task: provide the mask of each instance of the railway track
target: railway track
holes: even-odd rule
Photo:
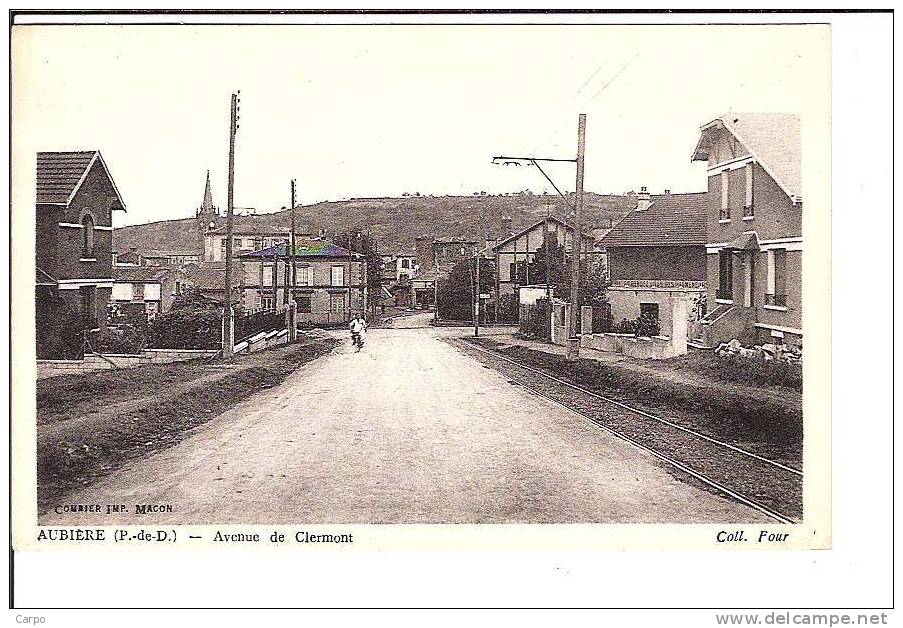
[[[460,350],[506,376],[510,382],[591,422],[606,431],[647,452],[667,466],[693,478],[707,488],[748,506],[781,523],[799,523],[802,519],[802,473],[799,469],[713,437],[577,385],[473,343],[457,339],[452,341]]]

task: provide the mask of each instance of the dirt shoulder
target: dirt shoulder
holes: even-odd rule
[[[230,360],[201,360],[48,378],[37,382],[37,471],[39,512],[73,488],[88,485],[130,460],[170,446],[182,440],[191,429],[201,425],[257,392],[277,385],[298,367],[331,351],[338,342],[328,338],[318,338],[236,357]]]

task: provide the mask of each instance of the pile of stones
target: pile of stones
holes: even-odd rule
[[[727,343],[721,343],[715,350],[715,354],[720,357],[738,356],[745,358],[763,359],[765,361],[782,361],[791,364],[802,364],[802,349],[781,344],[770,344],[757,345],[752,348],[743,347],[739,340],[734,339]]]

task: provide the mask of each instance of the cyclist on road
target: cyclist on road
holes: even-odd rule
[[[362,315],[358,314],[350,321],[349,326],[353,344],[357,353],[363,346],[363,338],[367,325]]]

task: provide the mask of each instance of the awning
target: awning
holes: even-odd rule
[[[746,251],[759,251],[760,249],[758,242],[758,238],[755,232],[745,233],[740,235],[723,247],[725,250]]]

